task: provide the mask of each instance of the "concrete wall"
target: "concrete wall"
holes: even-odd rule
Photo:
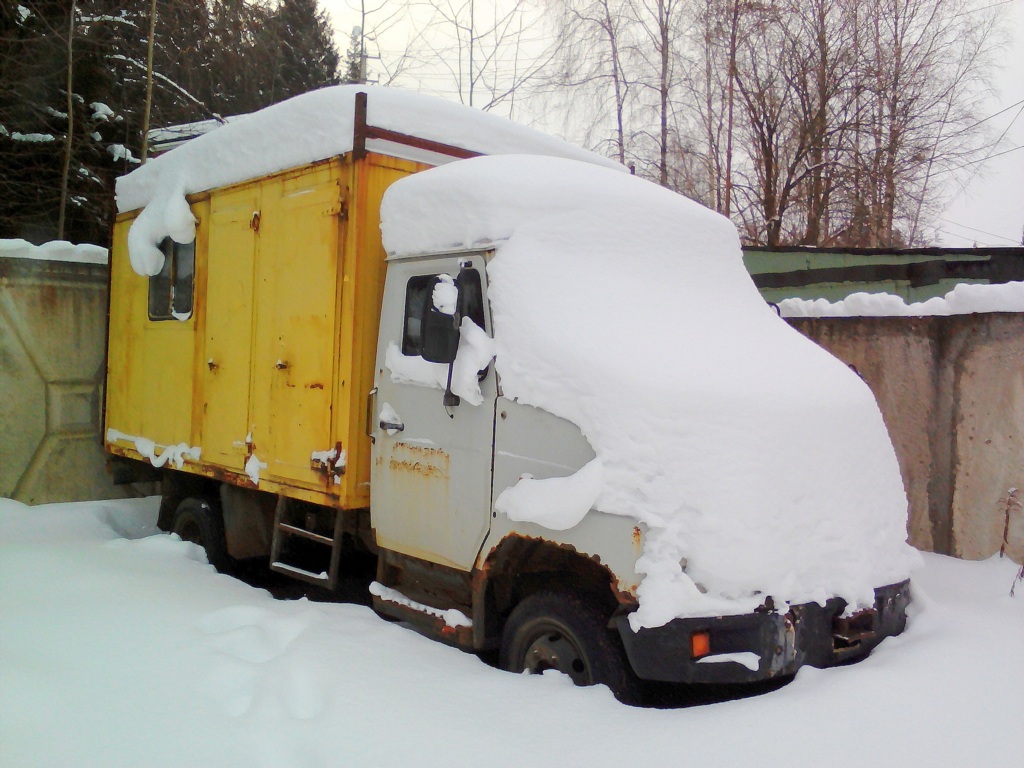
[[[0,495],[33,504],[50,502],[120,497],[125,491],[113,486],[107,474],[99,436],[104,370],[108,271],[106,265],[87,264],[0,257]]]
[[[872,389],[878,401],[896,449],[910,503],[909,540],[916,548],[980,560],[1003,550],[1018,563],[1024,561],[1024,313],[917,318],[835,318],[789,319],[790,324],[856,369]]]

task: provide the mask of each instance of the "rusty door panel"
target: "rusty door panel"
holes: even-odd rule
[[[255,336],[252,369],[253,397],[252,434],[256,458],[267,463],[266,477],[316,486],[323,485],[323,478],[311,468],[311,452],[327,450],[335,445],[330,422],[337,308],[336,304],[339,257],[339,219],[342,191],[333,166],[321,166],[317,172],[283,179],[264,185],[260,207],[255,294]]]

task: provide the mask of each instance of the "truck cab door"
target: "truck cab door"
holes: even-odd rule
[[[420,322],[425,301],[430,302],[429,287],[437,275],[448,274],[459,281],[464,313],[491,335],[486,302],[485,254],[479,253],[390,261],[383,300],[375,376],[376,396],[371,405],[372,446],[371,493],[372,515],[378,546],[464,571],[472,570],[480,547],[490,527],[492,455],[497,385],[493,361],[478,375],[483,401],[475,406],[464,397],[458,405],[445,405],[445,384],[449,366],[423,360]]]

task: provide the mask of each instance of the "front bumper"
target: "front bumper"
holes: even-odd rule
[[[874,607],[843,618],[847,603],[839,598],[830,599],[824,606],[814,603],[791,606],[785,614],[767,610],[735,616],[676,619],[661,627],[633,631],[628,624],[628,614],[619,615],[613,621],[622,639],[630,664],[640,679],[679,683],[737,683],[761,681],[793,674],[802,666],[826,667],[863,658],[886,637],[900,634],[906,626],[906,611],[910,598],[910,580],[876,589]],[[692,658],[691,637],[699,632],[708,632],[711,651],[699,659]]]

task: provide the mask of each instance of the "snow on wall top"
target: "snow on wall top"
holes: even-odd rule
[[[600,459],[599,489],[595,509],[634,517],[650,527],[637,568],[643,575],[633,627],[658,626],[678,616],[729,614],[752,610],[769,595],[792,603],[841,596],[855,607],[873,604],[873,588],[905,579],[917,557],[906,543],[907,501],[894,451],[871,391],[847,366],[789,327],[762,299],[744,268],[736,230],[726,218],[642,179],[563,159],[505,156],[460,161],[400,180],[387,191],[382,208],[383,243],[391,256],[495,245],[495,256],[487,268],[498,370],[504,394],[579,424]]]
[[[935,297],[922,302],[907,304],[902,297],[884,293],[855,293],[838,302],[830,302],[824,299],[808,300],[793,298],[778,302],[782,317],[899,317],[944,316],[966,314],[1001,312],[1024,312],[1024,282],[1017,281],[1001,284],[960,284],[942,297]]]
[[[352,151],[355,93],[367,92],[367,122],[372,125],[487,154],[524,153],[562,156],[622,167],[612,161],[558,139],[494,115],[450,101],[393,88],[348,85],[329,87],[298,96],[225,124],[153,160],[116,181],[118,211],[125,212],[148,206],[166,186],[180,187],[187,195],[258,177]]]
[[[108,252],[106,248],[91,244],[75,244],[65,241],[53,241],[37,246],[22,239],[0,239],[0,257],[29,259],[77,263],[108,264]]]

